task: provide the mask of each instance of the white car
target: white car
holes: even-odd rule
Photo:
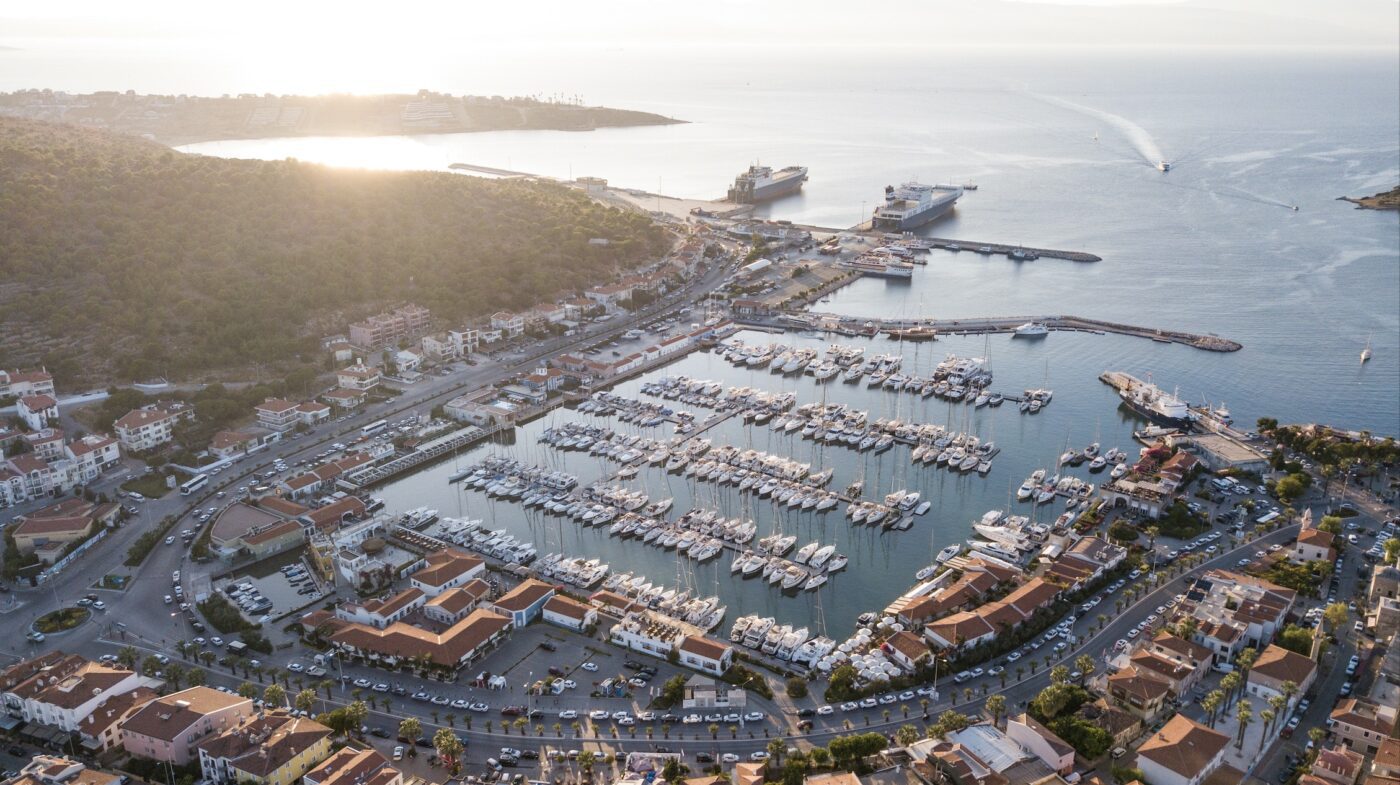
[[[605,720],[609,719],[609,713],[605,710],[592,710],[588,715],[591,720]]]
[[[597,664],[592,662],[585,662],[580,666],[583,670],[591,672],[596,672],[600,669]]]
[[[578,712],[575,710],[566,710],[559,712],[558,717],[561,719],[569,720],[578,718]]]
[[[749,756],[750,761],[757,762],[762,762],[768,760],[770,756],[768,752],[760,750],[752,753]]]
[[[819,715],[824,716],[832,715],[836,709],[830,705],[824,705],[817,708],[815,712]]]
[[[733,753],[724,753],[720,759],[722,763],[731,764],[737,763],[740,759],[738,755]]]
[[[766,716],[761,712],[754,711],[756,712],[750,712],[744,715],[743,718],[745,722],[761,722]]]

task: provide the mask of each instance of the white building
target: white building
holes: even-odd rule
[[[53,652],[19,664],[5,670],[6,684],[2,699],[7,712],[28,722],[56,727],[71,732],[77,732],[82,721],[111,697],[129,692],[145,684],[146,680],[134,671],[89,661],[78,655]]]
[[[185,407],[178,411],[173,411],[154,405],[133,410],[114,422],[114,430],[123,448],[130,452],[141,452],[156,448],[173,440],[173,431],[177,423],[184,419],[193,419],[194,412],[192,408]]]
[[[51,395],[47,394],[26,395],[19,399],[16,405],[17,414],[30,430],[37,431],[47,427],[49,423],[57,421],[59,416],[57,400]]]
[[[597,611],[590,606],[561,595],[554,595],[547,600],[542,611],[542,617],[546,622],[577,631],[582,630],[597,623]]]

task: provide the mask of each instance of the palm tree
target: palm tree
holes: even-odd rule
[[[367,705],[362,701],[353,701],[345,707],[345,712],[347,717],[353,724],[356,733],[359,733],[369,713]]]
[[[1253,719],[1252,711],[1248,701],[1241,700],[1236,707],[1236,718],[1238,725],[1238,730],[1236,744],[1237,749],[1242,749],[1243,738],[1246,732],[1247,727]]]
[[[1260,744],[1262,746],[1263,740],[1270,735],[1276,714],[1272,708],[1266,708],[1260,712],[1260,718],[1265,724],[1264,731],[1261,735]]]
[[[196,667],[191,667],[186,674],[185,680],[187,685],[191,687],[206,685],[207,674],[203,669]]]
[[[1097,627],[1097,631],[1102,631],[1109,619],[1107,615],[1101,613],[1096,615]]]
[[[1225,675],[1220,682],[1220,687],[1225,693],[1225,708],[1228,709],[1233,704],[1235,693],[1241,682],[1238,671],[1234,671]]]
[[[250,699],[256,698],[258,694],[257,688],[249,682],[245,681],[238,686],[235,691],[241,696]]]
[[[331,700],[332,696],[332,689],[334,685],[333,681],[327,679],[319,682],[317,687],[325,691],[327,701]]]
[[[992,716],[994,726],[1000,727],[1001,718],[1006,712],[1006,700],[1004,696],[1000,694],[995,694],[986,699],[985,706],[986,712]]]
[[[1017,665],[1015,669],[1016,673],[1016,678],[1019,683],[1021,680],[1022,682],[1025,670],[1023,666]]]
[[[890,710],[887,708],[882,710],[883,722],[886,724],[888,724],[890,720],[891,714]]]
[[[1237,658],[1236,663],[1239,668],[1241,693],[1246,685],[1249,672],[1256,660],[1259,652],[1254,648],[1245,648]]]
[[[1075,669],[1081,673],[1086,677],[1093,673],[1096,667],[1094,659],[1086,654],[1080,654],[1075,661]]]
[[[766,746],[766,749],[774,763],[775,766],[780,765],[782,757],[786,749],[785,742],[781,739],[771,739]]]
[[[459,757],[463,748],[461,741],[453,732],[445,728],[439,728],[433,738],[433,745],[438,756],[449,768],[454,776],[460,771]]]
[[[117,655],[118,662],[125,668],[129,670],[134,669],[139,656],[138,650],[131,646],[124,646],[119,651]]]
[[[919,740],[919,732],[914,726],[905,724],[901,726],[895,733],[895,740],[898,745],[902,747],[907,747]]]
[[[266,704],[276,707],[284,706],[286,702],[286,691],[280,684],[272,683],[263,691],[263,699]]]
[[[562,725],[559,721],[552,724],[552,729],[556,737],[557,737],[562,735]]]
[[[593,751],[585,750],[578,755],[578,761],[580,768],[586,777],[591,778],[593,767],[598,759],[596,755]]]
[[[712,738],[713,739],[717,739],[717,735],[720,729],[719,725],[712,723],[708,726],[708,730]]]
[[[1281,691],[1285,699],[1285,705],[1291,703],[1293,695],[1297,693],[1299,688],[1297,683],[1291,680],[1285,680],[1280,686]]]
[[[1209,727],[1213,729],[1217,718],[1217,711],[1224,705],[1224,694],[1222,690],[1216,689],[1208,693],[1202,700],[1202,707],[1207,713],[1207,723]]]
[[[416,717],[407,717],[400,722],[397,734],[399,738],[406,740],[411,744],[419,738],[422,734],[422,728],[421,723]]]
[[[1287,698],[1281,694],[1272,696],[1267,700],[1274,715],[1281,718],[1286,715]],[[1271,726],[1266,726],[1265,736],[1271,732]],[[1260,716],[1263,717],[1263,711]]]
[[[1323,728],[1319,727],[1315,727],[1308,730],[1309,739],[1313,742],[1315,747],[1319,747],[1327,735],[1327,731]]]
[[[1143,529],[1143,533],[1148,537],[1148,550],[1150,554],[1155,551],[1155,539],[1160,533],[1160,529],[1154,525],[1149,525]]]
[[[216,659],[217,657],[214,652],[205,650],[198,653],[198,657],[207,669]]]
[[[1051,671],[1050,677],[1052,682],[1058,684],[1068,682],[1070,673],[1068,667],[1061,665],[1056,665]]]

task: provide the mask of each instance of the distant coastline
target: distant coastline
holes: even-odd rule
[[[1400,185],[1390,190],[1367,197],[1339,197],[1340,200],[1355,204],[1358,209],[1385,210],[1400,210]]]
[[[61,122],[143,136],[171,146],[232,139],[260,139],[314,136],[372,136],[438,134],[512,130],[592,131],[599,128],[668,125],[685,121],[646,112],[524,97],[460,96],[422,91],[416,94],[295,96],[249,95],[214,97],[152,95],[112,92],[73,94],[43,90],[30,90],[0,94],[0,113],[32,119]]]

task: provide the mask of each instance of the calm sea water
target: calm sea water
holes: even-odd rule
[[[789,453],[836,468],[836,486],[863,475],[873,486],[920,489],[936,506],[908,532],[881,533],[850,526],[841,514],[794,514],[649,469],[630,482],[657,497],[674,495],[678,513],[694,502],[754,516],[762,526],[841,545],[852,565],[818,593],[789,598],[754,581],[731,580],[726,557],[688,572],[658,549],[537,516],[447,485],[447,463],[382,489],[391,510],[428,506],[503,526],[547,552],[565,548],[659,580],[681,580],[725,599],[730,616],[758,612],[843,634],[859,611],[880,608],[912,582],[912,573],[944,545],[966,537],[971,522],[988,508],[1004,508],[1021,479],[1065,450],[1095,441],[1131,449],[1132,421],[1097,377],[1106,368],[1147,375],[1191,401],[1226,402],[1241,424],[1264,415],[1395,434],[1400,430],[1400,225],[1395,214],[1355,210],[1334,197],[1375,193],[1400,181],[1400,80],[1392,57],[1224,57],[1181,52],[1147,56],[893,51],[865,53],[621,52],[534,52],[508,65],[444,53],[428,87],[459,93],[581,93],[590,102],[656,111],[691,121],[684,125],[578,133],[530,132],[407,137],[216,142],[187,147],[202,154],[306,160],[369,168],[440,169],[457,160],[560,177],[597,175],[617,184],[687,197],[716,198],[750,162],[811,167],[804,192],[765,208],[772,217],[836,226],[851,225],[868,213],[886,184],[907,180],[977,182],[951,215],[927,229],[938,236],[1084,250],[1104,257],[1092,266],[1048,259],[1020,265],[1001,258],[937,252],[909,283],[860,281],[819,307],[844,313],[937,316],[1074,314],[1227,336],[1245,345],[1237,354],[1215,354],[1124,337],[1057,334],[1038,342],[952,337],[904,354],[924,369],[948,352],[990,356],[1000,391],[1051,386],[1055,402],[1036,417],[921,400],[898,410],[893,394],[734,369],[708,353],[690,356],[666,372],[797,391],[801,400],[843,400],[882,416],[898,415],[975,430],[1004,449],[986,479],[909,466],[907,449],[897,448],[877,459],[726,422],[715,441]],[[173,93],[417,90],[426,77],[388,70],[372,83],[300,82],[285,74],[240,70],[233,55],[182,53],[189,65],[175,70],[161,56],[22,52],[0,53],[0,87],[122,88]],[[464,464],[496,451],[563,467],[589,482],[608,470],[597,458],[557,454],[535,442],[542,427],[581,415],[564,411],[520,429],[514,446],[484,447],[458,458]],[[91,81],[94,63],[122,84]],[[1358,356],[1369,337],[1375,358],[1363,367]],[[1162,158],[1176,165],[1165,175],[1152,168]],[[893,344],[876,339],[869,351],[892,351]]]

